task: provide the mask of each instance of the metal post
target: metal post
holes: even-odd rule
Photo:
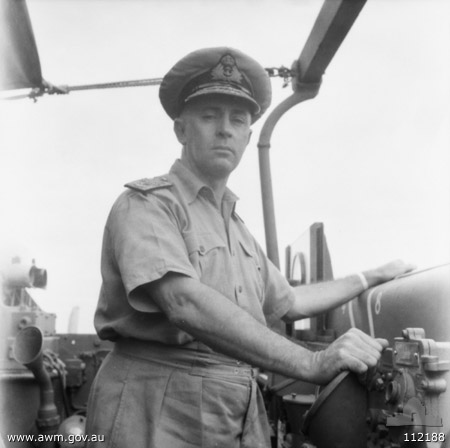
[[[313,84],[297,84],[297,90],[276,107],[269,116],[263,126],[258,143],[261,187],[265,230],[267,257],[279,268],[280,268],[274,204],[272,182],[271,178],[270,157],[269,151],[271,146],[270,142],[272,133],[276,124],[283,114],[297,104],[303,101],[314,98],[317,94],[321,83]]]
[[[313,98],[317,95],[320,85],[322,76],[362,9],[367,0],[325,0],[306,43],[300,55],[299,59],[295,62],[293,67],[295,75],[292,81],[294,93],[277,106],[269,116],[263,126],[258,144],[261,184],[267,253],[270,260],[279,268],[279,257],[271,176],[269,152],[271,135],[276,124],[283,114],[298,103]]]

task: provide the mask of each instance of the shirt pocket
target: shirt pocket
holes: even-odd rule
[[[196,269],[202,282],[217,289],[217,286],[223,283],[223,279],[227,268],[227,246],[220,236],[213,233],[205,233],[196,235],[195,241],[191,241],[188,249],[190,261]]]

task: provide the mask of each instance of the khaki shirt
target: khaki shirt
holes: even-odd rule
[[[144,296],[139,287],[159,279],[169,272],[179,273],[198,280],[219,292],[227,299],[233,302],[264,324],[282,316],[290,309],[294,300],[293,290],[277,268],[270,262],[235,211],[236,196],[227,188],[222,204],[216,204],[212,190],[177,160],[166,177],[168,185],[145,192],[128,190],[121,194],[115,203],[108,218],[104,233],[101,268],[103,281],[94,322],[100,338],[114,340],[121,336],[178,345],[188,343],[194,340],[192,336],[172,325],[149,295]]]

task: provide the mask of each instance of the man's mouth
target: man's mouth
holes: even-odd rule
[[[213,150],[218,151],[227,151],[233,153],[235,153],[234,152],[231,147],[222,145],[218,145],[213,147]]]

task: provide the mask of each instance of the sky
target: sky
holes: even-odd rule
[[[280,259],[284,258],[284,248],[315,222],[324,223],[335,276],[342,276],[400,258],[424,268],[450,262],[450,4],[445,0],[369,0],[326,72],[317,98],[297,106],[282,117],[273,134],[271,154]],[[127,181],[164,174],[181,152],[172,130],[172,123],[159,104],[157,87],[74,92],[60,96],[46,96],[34,103],[30,100],[0,101],[0,270],[15,256],[49,270],[47,290],[31,292],[44,310],[58,314],[57,331],[66,331],[69,314],[74,307],[80,307],[79,332],[93,332],[92,321],[101,282],[99,266],[103,228],[111,206]],[[226,45],[242,49],[266,67],[289,66],[298,58],[322,4],[321,0],[166,0],[27,0],[45,80],[57,85],[72,85],[162,77],[178,59],[197,48]],[[228,184],[240,197],[237,211],[261,245],[265,244],[256,146],[264,117],[254,125],[252,139],[241,164]],[[292,93],[279,79],[273,79],[273,107]]]

